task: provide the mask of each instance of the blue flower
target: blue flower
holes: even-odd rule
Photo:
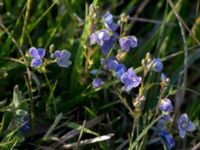
[[[110,39],[110,35],[108,30],[104,29],[102,30],[100,30],[95,32],[90,35],[90,43],[93,44],[97,43],[101,46],[103,46],[104,42]]]
[[[162,128],[160,130],[159,128],[159,133],[158,133],[161,138],[167,143],[166,145],[168,149],[172,149],[175,145],[175,142],[173,138],[169,133],[168,131]]]
[[[102,62],[105,64],[106,69],[108,69],[110,71],[115,71],[115,73],[118,79],[120,79],[123,73],[124,74],[126,72],[126,68],[124,64],[119,64],[117,60],[113,57],[108,58],[106,61]]]
[[[192,131],[196,130],[196,127],[194,123],[189,120],[188,115],[184,113],[184,115],[183,113],[177,121],[179,130],[179,134],[181,138],[184,138],[186,136],[186,132],[189,131],[191,132]]]
[[[117,23],[113,23],[113,16],[109,11],[105,13],[103,17],[103,18],[105,22],[105,27],[110,30],[114,32],[115,31],[116,31],[119,26]]]
[[[159,105],[159,107],[162,112],[167,114],[173,110],[173,107],[170,99],[166,98],[162,99]]]
[[[159,128],[163,128],[164,127],[164,123],[165,124],[171,120],[171,115],[169,113],[165,115],[159,120],[158,124]]]
[[[93,88],[97,88],[103,85],[104,83],[104,81],[103,80],[99,78],[95,78],[94,80],[93,78],[92,86]]]
[[[119,39],[119,43],[122,50],[129,52],[130,48],[134,48],[137,47],[137,38],[134,36],[126,36],[128,37],[123,37]]]
[[[120,79],[122,75],[126,72],[126,68],[124,64],[118,64],[115,68],[115,72],[118,79]]]
[[[29,49],[29,53],[33,59],[32,58],[31,66],[33,67],[37,67],[41,65],[43,61],[42,60],[45,55],[45,50],[42,48],[35,49],[37,48],[34,47],[32,47]]]
[[[105,68],[110,71],[114,70],[117,66],[119,64],[117,60],[113,57],[110,57],[106,60],[102,60],[102,64],[105,64]]]
[[[167,78],[165,74],[163,73],[161,73],[161,81],[165,81]]]
[[[161,72],[163,68],[163,65],[160,59],[158,58],[154,58],[152,62],[152,69],[156,72]]]
[[[71,53],[70,52],[66,50],[61,50],[63,51],[56,50],[51,56],[56,58],[57,60],[57,64],[61,67],[69,68],[68,67],[73,63],[68,59],[71,57]]]
[[[122,88],[122,90],[127,92],[129,93],[131,89],[136,87],[141,83],[142,79],[142,78],[137,76],[135,72],[133,71],[133,67],[129,68],[127,72],[124,73],[121,77],[121,82],[125,84]]]
[[[92,44],[92,45],[96,43],[101,46],[101,50],[102,54],[106,56],[107,55],[109,51],[112,47],[116,40],[116,38],[115,37],[110,35],[109,31],[106,29],[102,29],[104,30],[100,30],[95,32],[90,35],[90,44]]]
[[[114,42],[115,44],[116,39],[116,37],[115,39],[112,35],[110,38],[110,39],[104,41],[103,45],[101,47],[101,51],[104,56],[108,55],[108,54],[110,50],[113,46]]]

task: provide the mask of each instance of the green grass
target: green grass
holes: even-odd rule
[[[137,120],[134,113],[129,113],[129,107],[133,109],[133,100],[136,96],[138,89],[134,89],[131,94],[127,94],[120,91],[121,83],[110,76],[105,84],[101,87],[97,89],[93,89],[91,84],[94,76],[89,73],[93,69],[100,68],[101,55],[99,46],[91,46],[88,39],[92,31],[90,25],[94,23],[89,13],[89,8],[92,1],[66,0],[19,0],[15,1],[5,0],[0,3],[0,99],[0,113],[1,117],[0,130],[0,149],[25,149],[31,147],[31,149],[39,149],[64,147],[71,146],[75,149],[123,149],[163,149],[164,147],[160,140],[156,141],[156,136],[152,131],[153,127],[156,123],[153,110],[158,103],[160,91],[160,73],[149,72],[145,80],[145,89],[146,99],[144,109]],[[189,133],[184,141],[179,138],[176,124],[171,127],[176,143],[175,149],[185,149],[190,148],[197,144],[200,140],[199,116],[200,112],[200,71],[199,66],[200,54],[199,41],[200,41],[199,14],[200,2],[193,0],[174,0],[172,5],[170,0],[157,0],[153,1],[143,0],[122,1],[112,0],[106,1],[94,0],[94,6],[100,6],[100,18],[108,10],[115,16],[113,20],[117,21],[122,13],[128,14],[132,20],[125,25],[125,31],[131,35],[135,35],[138,39],[138,47],[131,50],[129,54],[122,57],[121,62],[125,64],[128,68],[133,66],[137,74],[142,76],[143,70],[141,66],[141,61],[149,51],[154,57],[163,59],[164,68],[163,71],[170,79],[170,83],[167,89],[172,91],[169,97],[174,105],[175,118],[184,112],[188,114],[191,120],[195,122],[197,129],[194,133]],[[47,56],[50,56],[52,44],[54,44],[54,50],[61,50],[65,49],[70,51],[72,64],[68,69],[59,67],[55,63],[47,66],[43,72],[31,67],[30,62],[31,58],[28,55],[28,49],[33,46],[45,48]],[[21,122],[21,117],[26,115],[32,118],[30,122],[31,131],[25,134],[20,134],[18,131],[23,124]],[[98,141],[94,143],[90,142],[84,145],[81,141],[89,139]],[[97,23],[96,30],[101,29],[101,24]],[[138,130],[132,130],[135,124]],[[59,142],[64,139],[65,143]],[[156,142],[152,143],[153,138]]]

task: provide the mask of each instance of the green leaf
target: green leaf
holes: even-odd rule
[[[8,128],[11,121],[12,121],[13,113],[11,112],[4,112],[1,124],[0,132],[1,134]]]
[[[83,126],[73,122],[67,122],[66,125],[70,128],[77,129],[75,130],[81,131],[83,129],[83,132],[97,136],[99,136],[99,134],[91,130],[84,127],[84,130],[83,127]]]
[[[57,115],[53,123],[49,129],[44,136],[43,139],[46,140],[46,139],[53,131],[56,127],[62,118],[63,116],[63,114],[61,113]]]

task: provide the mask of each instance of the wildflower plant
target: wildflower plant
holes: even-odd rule
[[[50,149],[83,149],[91,149],[125,149],[132,150],[155,149],[187,149],[191,147],[196,148],[200,137],[198,116],[199,110],[199,102],[183,101],[189,98],[198,99],[199,76],[197,72],[198,68],[193,64],[198,63],[200,42],[198,37],[200,20],[196,18],[194,26],[191,20],[183,18],[185,13],[178,15],[183,10],[199,10],[193,3],[187,6],[185,1],[160,1],[158,7],[148,1],[120,1],[120,3],[94,0],[90,6],[86,1],[48,1],[48,2],[28,0],[26,1],[17,1],[12,4],[6,1],[2,3],[1,7],[3,11],[0,18],[1,39],[0,66],[1,92],[0,99],[0,114],[2,118],[0,124],[0,149],[4,150],[13,149]],[[153,20],[145,17],[152,13]],[[182,37],[181,45],[176,38]],[[198,17],[197,11],[195,15],[190,13],[188,15]],[[188,28],[185,20],[191,22]],[[148,23],[143,26],[139,22]],[[8,91],[14,86],[13,92]],[[161,11],[166,5],[165,12]],[[152,24],[156,24],[151,31]],[[59,47],[56,49],[53,43]],[[142,13],[142,9],[147,12]],[[154,19],[159,18],[163,21]],[[19,7],[21,11],[19,16]],[[188,106],[186,108],[180,106]],[[122,13],[113,15],[115,13]]]
[[[156,122],[154,125],[156,129],[156,133],[160,136],[166,148],[171,149],[176,145],[172,134],[170,134],[170,126],[173,126],[173,118],[171,116],[174,110],[173,102],[168,98],[169,94],[168,88],[170,81],[168,77],[162,72],[164,68],[163,61],[159,58],[153,58],[149,51],[141,62],[143,74],[138,75],[138,72],[135,71],[133,66],[127,69],[126,65],[118,61],[122,61],[117,56],[124,51],[127,55],[133,49],[138,46],[138,40],[136,36],[130,35],[126,35],[124,27],[127,22],[128,17],[122,15],[119,26],[120,34],[116,32],[117,25],[113,21],[113,17],[110,12],[106,12],[103,16],[104,24],[100,29],[93,32],[89,37],[91,46],[97,43],[100,47],[102,54],[100,70],[95,68],[91,71],[97,78],[93,79],[92,86],[94,89],[103,86],[111,78],[117,81],[118,85],[113,86],[114,93],[118,96],[122,104],[126,107],[130,114],[133,119],[133,127],[132,132],[129,136],[129,143],[130,149],[138,148],[134,141],[135,134],[135,130],[137,131],[136,138],[140,135],[138,131],[141,131],[141,127],[139,126],[145,106],[147,103],[148,88],[146,86],[150,74],[159,74],[161,77],[160,88],[160,92],[158,95],[158,101],[157,105],[152,108],[154,113],[150,119],[154,122],[156,119],[158,123],[156,128]],[[195,131],[195,125],[189,121],[186,115],[182,115],[178,122],[179,133],[181,137],[185,137],[186,131]],[[123,91],[127,94],[132,96],[132,107],[126,98],[127,97],[122,96]],[[102,76],[104,81],[98,77]],[[150,125],[144,124],[143,125],[148,127]],[[132,95],[134,90],[135,96]],[[114,39],[111,41],[112,37]]]

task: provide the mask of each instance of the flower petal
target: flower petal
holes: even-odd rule
[[[112,15],[109,11],[105,13],[103,17],[104,21],[108,24],[112,24],[113,20],[113,16]]]
[[[137,42],[138,44],[137,38],[134,36],[129,36],[128,39],[130,40],[130,44],[132,48],[138,47],[137,46]]]
[[[124,38],[120,38],[119,41],[120,46],[122,50],[124,50],[128,52],[129,51],[131,46],[129,41],[127,37],[122,37]]]
[[[182,139],[183,138],[186,136],[186,130],[179,130],[179,135]]]
[[[60,54],[60,58],[64,58],[69,59],[71,57],[71,53],[67,50],[62,50]]]
[[[188,115],[185,113],[181,115],[180,118],[182,121],[182,122],[185,121],[183,122],[188,122],[189,120]]]
[[[58,59],[57,64],[61,67],[69,68],[68,67],[73,63],[69,60],[64,58],[65,59]]]
[[[92,45],[96,43],[96,37],[97,39],[96,34],[97,33],[93,33],[89,36],[90,40],[90,44]]]
[[[45,50],[42,48],[38,48],[37,51],[38,49],[38,54],[40,58],[43,58],[45,55]]]
[[[34,58],[39,58],[40,57],[38,53],[38,51],[35,47],[31,47],[29,50],[29,54]]]
[[[196,130],[196,127],[194,123],[190,121],[188,123],[187,131],[192,131]]]
[[[42,59],[38,59],[36,58],[32,60],[31,65],[33,67],[37,67],[42,64]]]
[[[109,52],[109,51],[112,47],[115,41],[115,38],[112,37],[108,40],[104,41],[103,45],[101,47],[101,51],[104,56],[106,56]]]
[[[62,53],[58,50],[57,50],[52,54],[52,58],[53,57],[59,58],[60,57],[60,53]]]
[[[92,86],[93,88],[97,88],[103,85],[104,83],[104,81],[100,78],[95,78],[94,80],[93,78]]]

